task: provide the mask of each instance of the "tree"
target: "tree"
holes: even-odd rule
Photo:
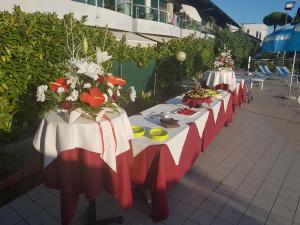
[[[275,30],[278,25],[283,26],[281,25],[285,25],[285,23],[289,23],[292,22],[293,18],[285,13],[279,12],[274,12],[264,17],[263,22],[265,24],[268,26],[273,26],[275,32]]]

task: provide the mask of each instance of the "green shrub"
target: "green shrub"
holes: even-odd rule
[[[42,105],[36,102],[36,86],[45,84],[62,75],[67,71],[66,61],[72,57],[67,40],[71,40],[69,35],[73,34],[75,46],[81,43],[84,36],[88,41],[90,54],[95,51],[94,47],[99,47],[103,50],[107,51],[117,60],[121,62],[135,61],[139,67],[147,67],[153,60],[157,60],[157,68],[154,68],[152,77],[146,81],[149,90],[154,87],[148,82],[154,82],[154,74],[157,72],[157,92],[176,92],[175,84],[188,76],[190,77],[211,68],[214,60],[216,45],[221,41],[210,39],[201,39],[194,36],[173,39],[156,47],[128,47],[125,37],[120,41],[116,41],[112,33],[106,28],[93,27],[84,25],[85,17],[78,21],[73,18],[72,14],[66,15],[63,19],[59,19],[55,13],[23,13],[19,7],[15,7],[13,14],[5,11],[0,14],[0,145],[7,141],[14,140],[34,132],[39,122],[38,116],[41,110]],[[238,52],[237,58],[238,62],[244,60],[249,51],[242,54],[245,46],[235,44],[232,50]],[[187,55],[186,61],[181,64],[176,60],[175,55],[180,51],[184,51]],[[104,64],[105,69],[109,72],[112,68],[112,61]],[[235,40],[228,37],[229,42]],[[73,29],[71,33],[70,26]]]

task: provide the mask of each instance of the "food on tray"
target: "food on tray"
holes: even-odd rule
[[[182,108],[178,110],[177,111],[178,114],[188,115],[192,115],[198,111],[195,111],[195,110],[188,108]]]

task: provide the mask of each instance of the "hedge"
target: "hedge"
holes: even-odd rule
[[[173,39],[156,47],[127,47],[125,37],[120,41],[116,41],[112,33],[106,28],[93,27],[84,25],[85,19],[75,20],[72,14],[66,15],[63,19],[59,19],[55,13],[26,13],[21,11],[19,7],[15,7],[12,13],[4,11],[0,15],[0,145],[8,141],[14,140],[34,133],[39,121],[38,116],[42,105],[35,102],[36,87],[41,84],[47,83],[66,72],[66,60],[70,59],[67,49],[67,36],[69,32],[70,23],[74,24],[73,29],[74,38],[78,44],[83,37],[87,38],[90,46],[89,50],[91,54],[97,46],[107,51],[117,60],[121,62],[135,61],[139,67],[146,67],[153,59],[157,61],[158,89],[169,91],[172,86],[186,76],[192,76],[196,73],[211,68],[218,46],[218,41],[211,39],[201,39],[191,36],[180,39]],[[187,58],[182,66],[174,57],[179,50],[187,52]],[[109,71],[112,67],[112,62],[103,65]],[[153,85],[153,76],[149,81],[149,86]]]

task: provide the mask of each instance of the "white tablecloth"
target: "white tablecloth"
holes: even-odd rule
[[[180,160],[181,153],[188,133],[189,127],[185,124],[189,123],[194,122],[198,130],[199,135],[202,137],[205,126],[208,118],[209,112],[207,109],[211,108],[214,116],[214,121],[216,122],[218,114],[220,110],[221,105],[221,101],[215,98],[209,106],[207,105],[203,108],[192,108],[198,112],[190,116],[178,114],[176,112],[179,108],[188,107],[182,103],[182,96],[178,96],[174,98],[167,101],[166,104],[159,104],[140,113],[143,115],[138,115],[130,117],[129,119],[132,125],[139,125],[145,128],[146,134],[144,137],[135,138],[132,142],[133,151],[134,157],[140,153],[150,145],[165,144],[169,147],[170,152],[173,158],[175,164],[178,165]],[[155,127],[159,127],[167,130],[169,135],[169,139],[167,140],[158,142],[147,137],[148,130]],[[159,118],[161,114],[166,114],[170,117],[179,120],[180,127],[176,128],[165,128],[160,126]],[[227,110],[228,104],[231,94],[221,89],[222,99],[224,103],[225,113]]]
[[[81,148],[92,152],[99,153],[100,157],[116,172],[116,156],[130,149],[129,140],[133,139],[133,136],[130,122],[125,111],[122,109],[120,113],[105,113],[109,120],[104,118],[98,123],[94,121],[81,117],[73,124],[68,124],[57,112],[50,112],[42,121],[35,135],[33,142],[35,149],[44,154],[44,168],[48,165],[63,151],[77,148]],[[116,139],[113,137],[115,132]],[[100,128],[100,127],[102,127],[102,133]]]
[[[206,71],[204,75],[204,80],[207,86],[211,88],[212,88],[220,84],[225,84],[229,85],[229,89],[230,91],[234,91],[236,88],[236,79],[234,71]]]

